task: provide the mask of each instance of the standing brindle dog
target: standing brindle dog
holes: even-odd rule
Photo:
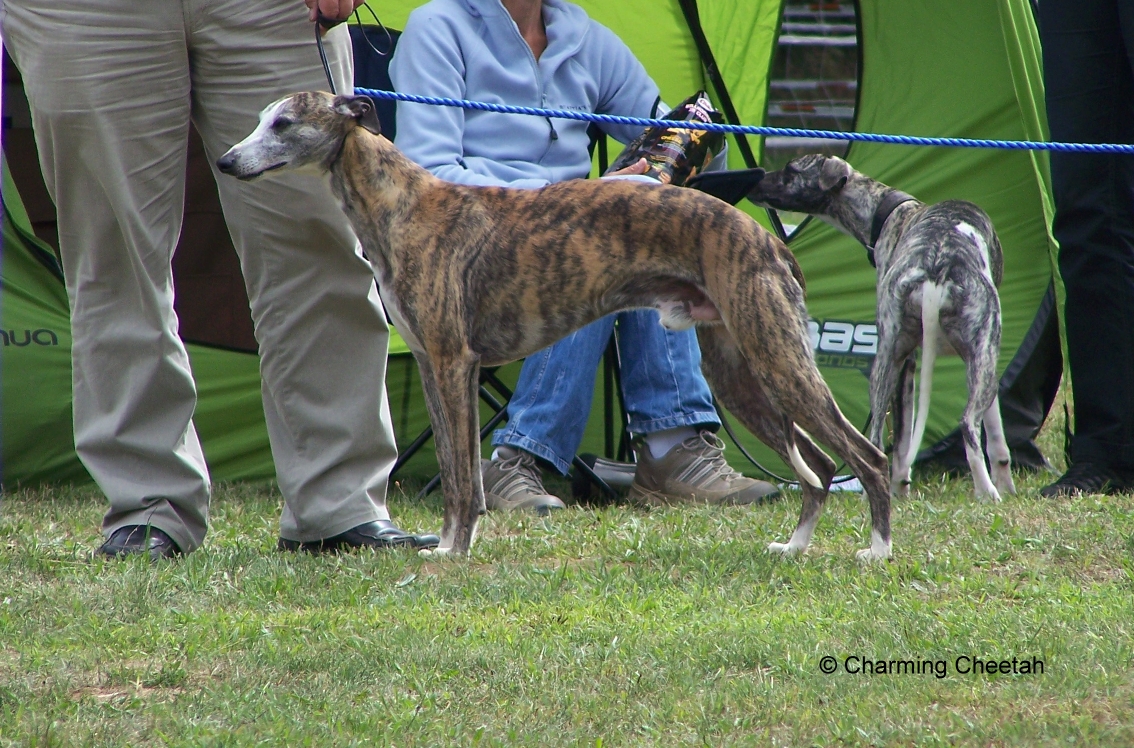
[[[928,415],[934,360],[938,353],[956,352],[966,363],[969,398],[961,418],[961,430],[977,496],[1000,501],[1000,492],[1015,493],[999,406],[996,370],[1001,334],[1001,311],[997,290],[1003,274],[1002,250],[989,216],[974,203],[952,200],[929,206],[860,173],[840,158],[811,154],[789,162],[782,170],[770,173],[749,193],[750,199],[766,207],[814,214],[863,243],[878,271],[877,298],[878,349],[871,376],[872,442],[881,449],[886,413],[893,401],[894,434],[892,490],[898,496],[909,492],[911,468],[923,437]],[[923,353],[920,393],[915,419],[913,398],[916,349],[920,344]],[[991,480],[980,445],[982,419],[987,430]]]
[[[256,130],[217,161],[222,172],[247,180],[277,169],[304,169],[327,175],[371,263],[386,309],[418,361],[437,445],[446,503],[439,553],[468,553],[484,506],[479,464],[477,391],[479,367],[506,363],[538,350],[606,314],[629,308],[657,308],[666,327],[683,330],[697,322],[705,375],[720,401],[796,469],[803,482],[803,506],[799,523],[788,544],[772,543],[769,550],[791,554],[807,549],[836,466],[795,423],[833,449],[863,483],[870,501],[872,544],[857,554],[863,560],[886,558],[891,553],[889,492],[885,481],[886,458],[843,417],[813,360],[808,334],[802,275],[790,251],[745,214],[706,194],[689,189],[619,181],[575,180],[533,190],[460,186],[442,181],[404,157],[380,132],[370,99],[301,92],[266,107]]]

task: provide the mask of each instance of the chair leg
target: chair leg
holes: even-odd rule
[[[620,352],[617,331],[612,335],[604,355],[604,421],[606,441],[605,458],[628,462],[634,462],[633,452],[630,446],[630,436],[628,428],[629,419],[623,396],[621,377]],[[621,417],[621,424],[617,454],[614,447],[614,415],[613,411],[616,396]]]

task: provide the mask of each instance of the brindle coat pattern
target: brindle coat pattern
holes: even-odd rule
[[[742,423],[789,462],[796,447],[817,486],[804,482],[801,521],[788,544],[771,544],[772,551],[799,552],[807,547],[836,465],[808,438],[811,433],[847,462],[868,493],[872,522],[872,546],[858,553],[861,559],[883,558],[890,555],[889,496],[884,476],[887,459],[842,416],[811,355],[801,271],[789,250],[745,214],[712,197],[692,190],[619,181],[575,180],[533,190],[462,186],[442,181],[404,157],[388,140],[362,127],[370,117],[369,99],[303,92],[267,107],[256,131],[217,162],[223,172],[250,179],[275,168],[306,168],[330,175],[330,181],[372,265],[386,306],[418,360],[439,454],[445,505],[440,552],[468,553],[483,509],[476,396],[479,366],[497,365],[529,355],[608,313],[630,308],[660,308],[666,325],[680,330],[697,322],[705,375],[717,397]]]
[[[878,348],[871,376],[872,442],[881,449],[887,409],[892,408],[894,437],[892,491],[898,495],[908,493],[911,463],[921,437],[913,428],[915,351],[923,342],[927,292],[940,295],[941,304],[929,326],[939,325],[940,335],[933,343],[945,352],[955,352],[966,362],[969,397],[961,419],[961,431],[977,495],[999,500],[999,492],[1015,493],[999,408],[996,372],[1001,333],[1001,313],[997,289],[1003,277],[1003,253],[990,217],[971,201],[949,200],[929,205],[913,199],[897,205],[882,225],[873,249],[878,272],[877,299]],[[840,158],[809,154],[792,160],[781,170],[767,174],[748,197],[767,207],[812,213],[852,236],[869,248],[876,213],[892,188],[857,171]],[[922,395],[928,393],[934,351],[923,352]],[[988,473],[980,443],[982,419],[987,430],[992,476]]]

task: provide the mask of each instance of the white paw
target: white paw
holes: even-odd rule
[[[1000,494],[994,487],[990,487],[990,490],[976,492],[976,498],[981,501],[991,503],[1000,503],[1002,500]]]
[[[993,480],[996,487],[1001,494],[1012,495],[1016,495],[1016,490],[1013,479],[1010,472],[1005,476],[994,476]]]
[[[423,548],[418,551],[419,556],[427,558],[433,558],[439,560],[447,558],[454,558],[457,554],[454,554],[451,547],[439,547],[433,548]]]
[[[873,547],[862,549],[856,552],[856,559],[861,562],[867,563],[887,559],[891,556],[891,552],[889,548],[880,549]]]
[[[787,556],[799,554],[802,550],[802,549],[792,545],[791,543],[783,543],[773,542],[768,545],[768,552]]]
[[[879,533],[872,530],[871,547],[860,550],[856,553],[856,558],[861,562],[870,562],[888,559],[891,555],[892,549],[892,544],[890,539],[883,540]]]

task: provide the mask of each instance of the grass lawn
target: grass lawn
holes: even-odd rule
[[[865,503],[858,494],[834,494],[808,556],[788,561],[764,553],[768,541],[787,539],[799,508],[796,493],[769,507],[643,511],[622,507],[573,507],[549,519],[489,515],[470,560],[438,562],[399,552],[321,558],[275,552],[280,498],[273,485],[218,485],[205,547],[174,564],[93,561],[104,500],[95,489],[49,488],[8,492],[0,510],[0,745],[602,745],[1099,745],[1134,746],[1134,498],[1093,496],[1046,502],[1036,492],[1051,476],[1016,476],[1020,494],[996,506],[973,501],[971,479],[922,475],[915,496],[894,506],[894,561],[864,568],[853,559],[870,535]],[[390,503],[400,525],[423,530],[439,528],[442,499],[395,492]],[[974,674],[972,660],[994,661],[1043,662],[1043,673]],[[913,661],[918,672],[861,674],[865,661]],[[1054,414],[1042,444],[1058,465],[1062,414]],[[835,658],[836,673],[822,673],[823,657]]]

